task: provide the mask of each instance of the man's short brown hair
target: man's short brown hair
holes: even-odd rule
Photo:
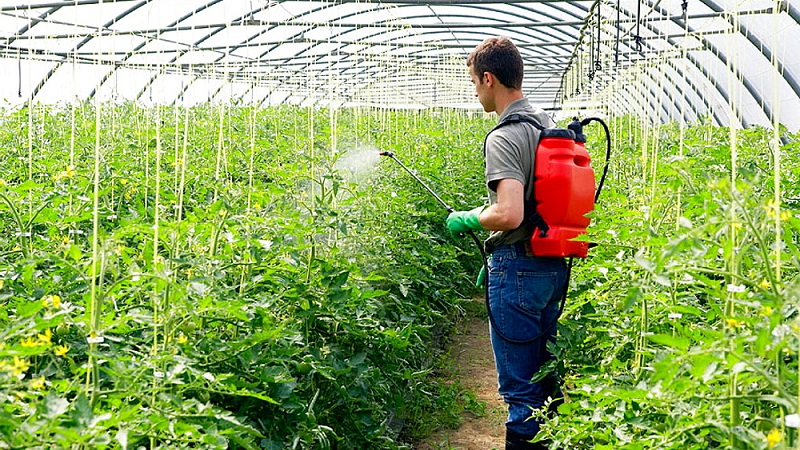
[[[484,72],[490,72],[506,87],[521,90],[524,70],[522,58],[516,46],[507,37],[493,37],[486,40],[477,46],[467,58],[467,66],[472,68],[473,72],[481,79]]]

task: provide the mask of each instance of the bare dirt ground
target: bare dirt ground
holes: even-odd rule
[[[466,412],[458,429],[440,431],[416,446],[416,450],[484,450],[503,449],[505,427],[506,407],[497,391],[497,381],[490,341],[488,322],[486,318],[468,317],[461,326],[461,331],[454,337],[451,352],[453,359],[453,367],[454,375],[464,387],[474,392],[478,400],[485,403],[485,414],[480,417]]]

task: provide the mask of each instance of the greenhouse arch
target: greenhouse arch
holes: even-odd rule
[[[670,83],[666,67],[696,66],[684,76],[692,92],[708,81],[731,106],[742,125],[781,123],[793,130],[798,128],[798,68],[782,39],[770,38],[766,27],[776,25],[787,30],[787,37],[793,37],[800,15],[794,3],[751,0],[735,7],[711,0],[666,3],[647,1],[598,2],[553,0],[504,3],[492,1],[306,2],[254,1],[234,5],[223,0],[176,4],[163,1],[97,1],[0,5],[7,22],[3,72],[10,80],[3,95],[10,103],[70,101],[63,89],[51,88],[80,76],[81,95],[91,98],[96,95],[159,102],[204,102],[223,94],[221,85],[199,98],[191,86],[196,83],[242,85],[231,89],[232,95],[247,95],[259,103],[292,101],[334,105],[390,103],[402,107],[434,107],[446,97],[444,105],[474,109],[464,78],[455,84],[445,81],[463,73],[463,57],[486,35],[508,35],[519,45],[528,66],[525,92],[541,105],[565,109],[582,108],[641,65],[657,68],[656,83]],[[729,121],[702,97],[681,89],[696,116],[714,115],[722,125]],[[412,71],[422,78],[397,89],[409,96],[390,94],[375,86],[374,80],[390,80],[395,85]],[[162,97],[159,78],[179,83],[183,94]],[[742,111],[727,91],[737,86],[735,95],[752,99]],[[747,44],[720,48],[723,39],[737,35]],[[119,89],[119,78],[139,88]],[[777,72],[777,80],[766,79],[770,70]],[[312,88],[308,80],[327,80]],[[440,93],[436,102],[419,99],[433,98],[433,91]],[[157,15],[159,24],[142,22]],[[762,116],[751,109],[752,103],[764,111]],[[773,102],[782,102],[779,118]]]
[[[0,375],[0,449],[298,450],[571,449],[800,449],[800,56],[800,0],[36,0],[0,0]],[[503,85],[503,69],[495,65],[479,74],[466,60],[483,42],[524,75],[521,88]]]

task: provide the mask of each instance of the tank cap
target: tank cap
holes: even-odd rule
[[[574,132],[575,136],[575,141],[585,143],[586,141],[586,137],[583,133],[583,126],[581,122],[578,117],[574,117],[572,122],[568,125],[568,129]]]

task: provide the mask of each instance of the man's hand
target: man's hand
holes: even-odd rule
[[[454,236],[457,236],[468,231],[480,230],[484,229],[479,220],[480,214],[483,210],[485,206],[483,206],[467,211],[454,211],[447,217],[446,222],[447,227]]]

